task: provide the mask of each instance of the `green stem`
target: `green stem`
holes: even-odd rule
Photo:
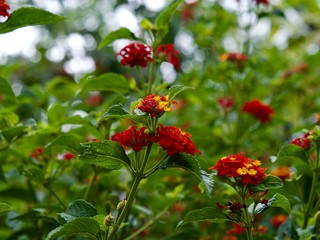
[[[151,64],[151,68],[149,73],[149,77],[148,88],[147,94],[151,94],[152,90],[153,80],[154,82],[154,76],[155,62],[152,62]]]
[[[152,174],[157,170],[158,170],[161,165],[163,165],[164,161],[166,161],[169,157],[169,155],[165,155],[162,159],[145,173],[145,177],[147,178],[148,177]]]
[[[93,165],[92,167],[94,172],[92,178],[91,177],[89,185],[86,191],[84,196],[84,200],[89,201],[90,201],[90,199],[92,195],[92,190],[94,186],[94,184],[99,172]]]
[[[244,217],[246,232],[247,236],[247,240],[253,240],[252,231],[252,220],[248,211],[248,207],[246,199],[246,192],[244,191],[239,195],[241,195],[241,199],[242,203],[246,206],[244,209]]]
[[[54,196],[59,203],[60,205],[64,210],[67,209],[66,205],[65,205],[56,193],[52,190],[50,186],[45,186],[52,196]]]
[[[137,70],[140,80],[141,89],[143,89],[144,86],[146,82],[144,76],[140,67],[138,66],[137,65]]]

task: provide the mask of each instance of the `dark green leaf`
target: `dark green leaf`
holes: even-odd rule
[[[80,160],[86,163],[99,165],[107,169],[112,170],[120,169],[124,163],[129,165],[130,160],[125,153],[122,147],[119,143],[109,140],[99,142],[92,142],[82,143],[83,149],[83,153],[80,157]]]
[[[278,193],[277,193],[271,198],[273,199],[271,207],[280,207],[284,209],[289,215],[291,211],[291,208],[289,200],[284,196]],[[268,200],[271,201],[271,200],[272,199]]]
[[[92,205],[84,200],[80,199],[75,201],[74,201],[68,208],[65,212],[58,214],[68,222],[76,218],[83,217],[93,217],[97,215],[98,213],[96,208]]]
[[[186,215],[183,219],[183,220],[178,223],[177,228],[189,223],[199,221],[208,221],[216,223],[223,223],[230,220],[223,214],[223,213],[220,208],[216,207],[208,207],[204,208],[191,211],[188,213]]]
[[[129,29],[125,28],[121,28],[119,29],[109,33],[103,38],[98,47],[98,49],[100,49],[110,44],[114,41],[120,39],[126,39],[135,40],[136,38],[135,36]]]
[[[65,135],[61,135],[57,138],[51,143],[46,146],[48,148],[54,147],[56,146],[61,147],[68,150],[73,151],[71,152],[81,153],[82,149],[81,144],[79,143],[83,142],[84,139],[78,135],[72,134],[63,134]]]
[[[60,16],[59,16],[44,10],[36,8],[30,7],[22,7],[11,13],[9,18],[5,22],[0,25],[0,34],[10,32],[16,29],[23,27],[34,25],[38,25],[49,24],[64,20],[67,18]]]
[[[271,189],[275,189],[279,188],[283,186],[283,183],[281,179],[275,176],[272,176],[268,175],[261,183],[254,185],[250,185],[249,187],[250,191],[256,192],[263,191]]]
[[[40,184],[43,184],[45,181],[45,174],[44,170],[41,169],[37,167],[28,167],[30,168],[25,167],[23,170],[23,173],[27,178]]]
[[[103,113],[99,120],[99,122],[100,122],[111,119],[119,120],[120,119],[129,119],[135,122],[146,124],[146,117],[144,116],[139,116],[131,114],[131,113],[124,109],[122,105],[121,104],[117,104],[112,106],[106,111],[108,112]]]
[[[119,74],[113,73],[106,73],[96,77],[92,77],[87,78],[82,87],[82,91],[112,91],[120,93],[127,93],[130,91],[130,87],[129,82],[125,77]]]
[[[4,212],[10,211],[13,210],[13,207],[12,207],[6,203],[0,202],[0,214]]]
[[[52,222],[58,224],[58,223],[55,218],[51,217],[47,215],[46,216],[44,212],[41,212],[36,210],[32,210],[26,213],[15,217],[9,220],[18,220],[27,222],[41,220],[45,220],[47,222]]]
[[[180,93],[185,90],[192,89],[194,88],[182,85],[174,85],[170,87],[169,90],[169,96],[168,98],[169,102],[173,100],[173,98],[177,96]]]
[[[182,153],[184,154],[176,154],[169,157],[167,164],[166,162],[166,167],[169,167],[182,168],[193,173],[204,183],[207,194],[210,198],[211,195],[214,183],[213,179],[211,177],[206,171],[202,170],[200,165],[196,158],[188,154]]]
[[[24,126],[16,126],[18,127],[9,128],[11,129],[6,129],[0,132],[3,137],[9,142],[13,140],[15,138],[19,138],[28,133],[27,132],[28,127]]]
[[[81,217],[73,220],[51,231],[48,235],[46,239],[47,240],[54,240],[59,238],[60,237],[72,237],[81,235],[86,234],[89,240],[90,239],[99,239],[95,236],[99,233],[100,230],[99,223],[93,219],[85,217]]]

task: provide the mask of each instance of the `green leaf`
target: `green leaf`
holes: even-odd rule
[[[108,140],[100,142],[92,142],[82,143],[83,149],[83,153],[80,157],[80,160],[86,163],[98,165],[110,170],[116,170],[121,168],[124,163],[129,165],[130,160],[125,153],[121,145],[114,141]]]
[[[291,208],[289,200],[284,196],[278,193],[277,193],[271,198],[273,199],[271,207],[280,207],[284,209],[289,215],[291,211]],[[269,202],[271,200],[270,198]]]
[[[82,147],[80,143],[83,142],[84,139],[78,135],[72,134],[63,134],[65,135],[61,135],[57,138],[51,143],[46,146],[47,148],[56,147],[56,146],[61,147],[65,149],[69,150],[73,152],[81,153],[82,149]]]
[[[207,194],[210,198],[213,189],[214,181],[211,177],[206,171],[202,170],[200,165],[196,158],[188,154],[182,153],[184,154],[177,154],[170,156],[165,166],[163,167],[169,167],[182,168],[193,173],[204,183]]]
[[[169,24],[168,24],[173,16],[178,6],[183,0],[177,0],[168,7],[162,12],[159,14],[155,21],[155,26],[158,31],[158,34],[161,39],[168,33],[169,29]]]
[[[127,93],[130,91],[130,87],[129,82],[125,77],[119,74],[113,73],[106,73],[96,77],[92,77],[87,78],[82,87],[82,91],[112,91],[120,93]]]
[[[173,98],[179,94],[183,91],[190,89],[192,89],[194,88],[182,85],[174,85],[169,88],[169,95],[168,100],[169,102],[173,100]]]
[[[2,77],[0,77],[0,94],[3,98],[2,103],[7,105],[14,104],[16,100],[15,94],[14,93],[10,84],[7,80]]]
[[[32,167],[27,168],[26,166],[23,170],[23,176],[24,174],[27,178],[40,184],[43,184],[45,181],[45,174],[44,170],[41,169],[37,167],[32,166]]]
[[[99,233],[100,230],[99,223],[93,219],[85,217],[81,217],[73,220],[51,231],[47,236],[46,240],[54,240],[59,238],[60,237],[71,237],[85,234],[88,238],[89,239],[95,239],[93,240],[99,239],[95,236]]]
[[[9,18],[5,22],[0,24],[0,34],[7,33],[19,28],[34,25],[38,25],[49,24],[64,20],[67,18],[60,16],[59,16],[44,10],[32,7],[22,7],[11,13]]]
[[[308,157],[305,150],[302,148],[296,145],[292,144],[287,144],[282,147],[279,152],[276,159],[276,163],[279,165],[285,165],[290,164],[288,165],[293,166],[301,173],[310,173],[310,168],[307,162],[308,161]]]
[[[68,207],[68,208],[65,212],[61,213],[58,214],[63,218],[68,222],[69,222],[76,218],[83,217],[93,217],[97,215],[98,213],[96,208],[92,205],[84,200],[80,199],[75,201]]]
[[[0,202],[0,214],[4,212],[13,210],[13,207],[9,205],[6,203]]]
[[[194,210],[187,213],[183,220],[178,223],[177,228],[189,223],[199,221],[208,221],[216,223],[223,223],[230,220],[223,214],[223,213],[220,208],[216,207],[205,207],[205,208]]]
[[[283,183],[281,179],[275,176],[268,175],[261,183],[254,185],[249,185],[250,192],[251,191],[256,192],[263,191],[271,189],[275,189],[279,188],[283,186]]]
[[[106,216],[101,214],[94,216],[91,218],[95,220],[99,223],[100,229],[101,231],[105,231],[106,229],[106,225],[104,224],[104,220]]]
[[[114,41],[120,39],[128,39],[133,40],[137,39],[135,36],[129,29],[125,28],[121,28],[119,29],[114,31],[107,34],[102,40],[99,44],[98,49],[100,49],[110,44]]]
[[[13,140],[14,138],[17,139],[21,137],[26,134],[27,134],[27,131],[28,127],[24,126],[16,126],[18,127],[9,128],[11,129],[6,129],[0,132],[3,137],[9,142]]]
[[[48,110],[48,120],[49,124],[57,126],[58,125],[64,120],[65,116],[66,108],[67,107],[60,103],[55,103],[51,105]]]
[[[129,119],[135,122],[139,123],[146,124],[146,120],[147,121],[145,116],[140,116],[134,115],[129,112],[123,108],[122,104],[118,104],[111,106],[106,112],[102,114],[98,122],[100,123],[101,122],[107,120],[113,119],[117,120],[122,119]]]
[[[26,213],[15,217],[10,219],[11,220],[17,220],[27,222],[35,221],[40,220],[44,220],[44,221],[53,223],[57,225],[58,225],[58,223],[56,219],[46,214],[45,210],[42,211],[42,212],[38,210],[32,210]]]

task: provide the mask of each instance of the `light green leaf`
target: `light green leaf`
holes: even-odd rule
[[[121,168],[124,163],[129,165],[130,160],[125,153],[122,147],[119,143],[109,140],[99,142],[89,142],[81,144],[83,148],[83,153],[80,157],[80,160],[86,163],[98,165],[110,170],[116,170]]]
[[[273,200],[271,206],[272,207],[280,207],[284,209],[289,215],[291,211],[291,208],[289,200],[284,196],[278,193],[276,193],[272,198]],[[271,200],[272,199],[268,200],[271,201]]]
[[[65,212],[61,213],[58,214],[63,218],[68,222],[69,222],[76,218],[83,217],[93,217],[97,215],[98,213],[96,208],[92,205],[84,200],[80,199],[75,201],[68,207],[68,208]]]
[[[44,170],[41,169],[37,167],[32,166],[32,167],[27,168],[26,166],[23,170],[23,176],[24,174],[27,178],[40,184],[43,184],[45,181],[45,174]]]
[[[193,222],[202,221],[208,221],[216,223],[223,223],[230,220],[223,214],[223,213],[220,208],[216,207],[205,207],[205,208],[194,210],[187,213],[183,220],[178,223],[177,228],[189,223]]]
[[[64,20],[67,18],[60,16],[59,16],[44,10],[32,7],[23,7],[13,11],[10,15],[10,16],[5,22],[0,24],[0,34],[10,32],[16,29],[28,26],[34,25],[38,25],[49,24]]]
[[[130,91],[130,87],[129,82],[125,77],[119,74],[113,73],[106,73],[96,77],[90,77],[85,80],[83,85],[82,87],[82,91],[112,91],[120,93],[127,93]]]
[[[146,124],[146,120],[147,121],[145,116],[139,116],[131,114],[131,113],[124,109],[122,105],[121,104],[117,104],[112,106],[106,112],[102,114],[98,122],[100,123],[101,122],[107,120],[113,119],[117,120],[122,119],[129,119],[135,122],[139,123]]]
[[[256,192],[263,191],[271,189],[275,189],[279,188],[283,186],[283,183],[281,179],[275,176],[268,175],[261,183],[254,185],[249,185],[250,192],[251,191]]]
[[[98,238],[95,236],[98,234],[100,230],[99,223],[93,219],[85,217],[81,217],[73,220],[51,231],[48,235],[46,239],[47,240],[53,240],[57,239],[61,237],[72,237],[81,235],[85,235],[89,239],[97,240]]]
[[[133,40],[137,39],[135,36],[129,29],[125,28],[121,28],[119,29],[114,31],[107,34],[102,40],[99,44],[98,49],[100,49],[110,44],[114,41],[120,39],[128,39]]]
[[[60,124],[63,119],[64,121],[65,116],[66,106],[60,103],[55,103],[51,105],[48,110],[48,120],[49,124],[55,125],[56,126]]]
[[[182,85],[174,85],[169,88],[169,95],[168,100],[169,102],[173,100],[174,96],[175,97],[183,91],[190,89],[192,89],[194,88]]]
[[[0,214],[4,212],[10,211],[13,210],[13,209],[14,208],[6,203],[0,202]]]
[[[101,214],[94,216],[91,218],[95,220],[99,223],[100,229],[101,231],[105,231],[106,229],[106,225],[104,224],[104,220],[106,216]]]
[[[155,22],[155,26],[158,31],[158,36],[162,39],[168,33],[169,29],[169,24],[168,24],[173,16],[178,6],[183,0],[176,0],[168,7],[162,12],[159,15],[156,19]]]
[[[213,189],[214,181],[211,177],[206,171],[202,170],[200,165],[196,158],[188,154],[183,153],[181,154],[176,154],[169,157],[168,161],[164,167],[169,167],[182,168],[193,173],[204,183],[207,194],[210,198]]]
[[[65,149],[69,150],[73,152],[81,153],[82,149],[82,147],[80,143],[84,141],[84,139],[78,135],[72,134],[65,134],[61,135],[57,138],[51,143],[46,146],[47,148],[56,147],[56,146],[61,147]]]

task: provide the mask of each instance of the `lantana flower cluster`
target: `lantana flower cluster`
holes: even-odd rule
[[[242,112],[245,112],[255,116],[257,118],[258,118],[261,123],[271,122],[271,117],[273,113],[273,109],[268,105],[267,105],[256,99],[249,101],[244,104],[242,110]]]
[[[7,17],[11,16],[9,15],[11,14],[7,11],[10,10],[10,6],[7,4],[5,0],[0,0],[0,16]]]
[[[244,155],[244,153],[239,153],[220,158],[217,163],[213,166],[208,169],[211,170],[216,170],[218,176],[223,177],[233,178],[240,182],[244,185],[249,185],[258,184],[263,181],[266,176],[265,168],[261,168],[261,162],[258,160],[252,160]]]
[[[301,137],[298,137],[292,140],[291,143],[291,144],[296,145],[304,149],[305,150],[309,150],[311,147],[311,142],[309,138],[309,133],[310,132],[306,133]]]
[[[150,46],[142,43],[137,42],[133,42],[123,48],[115,55],[120,57],[120,64],[124,66],[128,65],[132,68],[133,67],[147,67],[148,63],[153,62],[156,58],[161,62],[165,61],[171,63],[177,71],[180,71],[180,63],[179,56],[180,52],[175,49],[173,44],[161,45],[154,49]],[[155,54],[152,53],[155,52]]]
[[[170,104],[170,102],[168,100],[168,96],[166,96],[150,94],[139,102],[135,107],[137,109],[138,109],[143,112],[148,114],[152,117],[159,117],[164,113],[170,111],[171,111]],[[175,103],[175,101],[172,101],[172,103]]]

